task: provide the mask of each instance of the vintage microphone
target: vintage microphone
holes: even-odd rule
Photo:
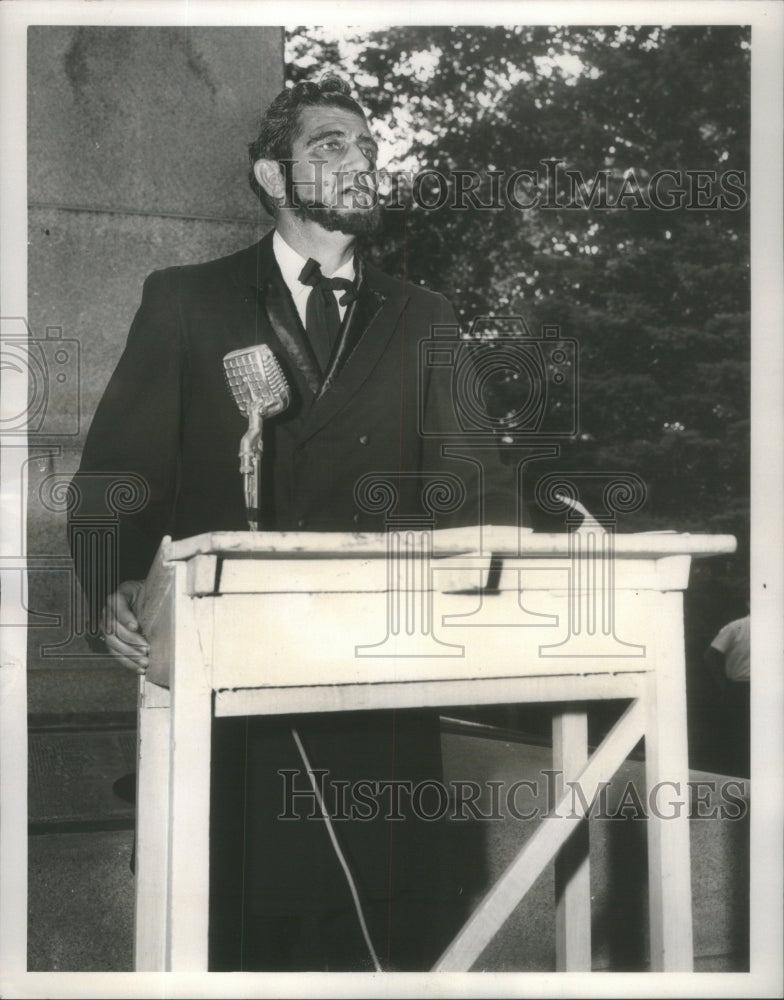
[[[260,520],[259,499],[259,470],[263,448],[262,433],[263,420],[276,415],[286,409],[290,402],[290,391],[284,375],[276,358],[267,345],[261,344],[227,353],[223,359],[226,383],[240,411],[248,417],[248,429],[241,439],[239,454],[249,528],[256,531]]]

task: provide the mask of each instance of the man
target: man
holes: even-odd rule
[[[721,723],[721,735],[728,753],[727,762],[733,774],[748,777],[750,762],[750,614],[730,622],[721,628],[705,651],[704,659],[713,677],[716,690],[719,709],[723,716]]]
[[[353,490],[363,475],[376,472],[451,472],[466,482],[466,500],[448,523],[515,520],[513,475],[491,456],[487,463],[493,488],[482,493],[475,465],[442,459],[438,445],[419,434],[419,344],[436,324],[454,324],[454,314],[444,297],[384,275],[356,255],[356,237],[374,232],[379,220],[375,143],[362,110],[335,77],[286,89],[272,102],[250,151],[252,186],[275,220],[275,230],[255,246],[214,262],[159,271],[149,277],[124,352],[94,418],[80,468],[84,511],[91,504],[89,472],[131,472],[144,478],[150,492],[146,507],[119,522],[119,589],[96,579],[106,649],[129,670],[144,671],[149,650],[133,611],[149,566],[163,535],[183,538],[207,531],[242,530],[248,526],[236,452],[246,424],[224,385],[222,358],[232,350],[264,342],[273,350],[292,392],[287,411],[265,423],[261,485],[261,527],[268,530],[383,531],[383,515],[364,511]],[[372,968],[347,886],[322,822],[282,822],[281,769],[304,769],[292,738],[290,720],[256,719],[216,728],[213,814],[212,968],[333,969]],[[400,968],[426,968],[438,955],[431,913],[437,857],[425,847],[433,829],[409,816],[404,823],[348,823],[337,828],[383,961]],[[313,766],[342,781],[439,776],[438,720],[431,713],[383,712],[301,719],[296,724]],[[449,424],[451,401],[424,382],[423,403],[429,425]],[[417,484],[401,478],[400,512],[417,510]],[[242,878],[231,860],[242,859],[241,841],[251,844]]]

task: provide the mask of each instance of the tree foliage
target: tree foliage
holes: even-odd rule
[[[580,344],[579,434],[561,449],[560,468],[635,471],[647,481],[647,506],[621,523],[621,530],[671,529],[735,533],[740,541],[739,559],[713,562],[707,573],[714,585],[724,573],[720,615],[741,611],[746,588],[749,479],[749,223],[747,203],[749,156],[749,32],[737,26],[549,27],[397,27],[336,40],[313,28],[289,32],[289,75],[292,81],[331,69],[352,77],[372,121],[397,141],[397,163],[449,177],[450,200],[443,208],[428,211],[414,202],[386,212],[385,231],[372,252],[383,268],[446,293],[466,327],[476,315],[521,314],[533,332],[547,322]],[[492,203],[492,172],[537,171],[545,179],[547,159],[559,161],[555,182],[541,191],[552,207],[452,208],[456,171],[475,171],[482,180],[475,193],[483,205]],[[629,192],[617,207],[575,207],[567,171],[578,171],[587,183],[604,171],[611,193]],[[639,193],[664,169],[691,193],[672,209],[640,205]],[[735,170],[734,194],[719,186]],[[686,171],[712,171],[695,180]]]

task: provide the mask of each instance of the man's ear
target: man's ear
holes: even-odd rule
[[[253,172],[259,185],[274,201],[282,203],[285,201],[285,189],[283,169],[278,160],[260,159],[254,163]]]

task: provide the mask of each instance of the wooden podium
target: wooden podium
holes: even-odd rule
[[[556,954],[558,970],[591,970],[588,844],[580,842],[565,877],[558,863],[583,812],[563,783],[577,781],[587,804],[644,736],[647,789],[657,786],[660,811],[647,817],[652,970],[689,971],[692,965],[689,811],[682,593],[687,587],[691,557],[734,552],[734,537],[665,533],[623,535],[588,531],[566,535],[534,534],[513,528],[484,527],[440,531],[398,530],[383,534],[215,533],[163,544],[145,586],[139,621],[151,644],[150,667],[140,681],[137,822],[135,969],[200,972],[207,970],[210,742],[211,716],[531,702],[558,702],[553,723],[554,770],[561,771],[558,807],[545,817],[435,966],[438,971],[467,971],[547,864],[555,858],[558,885]],[[630,705],[593,754],[588,757],[586,701],[630,698]]]

